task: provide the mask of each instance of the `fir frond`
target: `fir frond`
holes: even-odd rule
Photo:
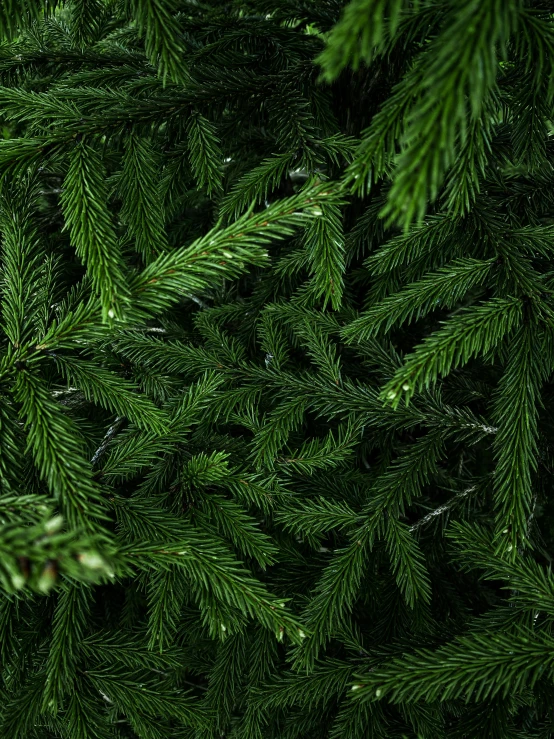
[[[453,368],[464,365],[472,357],[489,351],[497,346],[499,342],[517,326],[522,317],[522,303],[516,298],[506,299],[494,298],[487,302],[465,310],[458,318],[454,318],[444,324],[443,328],[426,338],[422,343],[405,361],[404,366],[395,372],[395,377],[383,388],[382,397],[397,406],[403,396],[407,401],[416,392],[424,387],[428,387],[441,376],[446,376]]]
[[[95,290],[100,296],[103,319],[109,321],[122,315],[123,304],[127,296],[127,288],[124,276],[122,259],[107,204],[107,193],[103,177],[101,160],[93,148],[87,144],[80,142],[74,148],[71,155],[70,167],[64,181],[64,190],[62,194],[62,205],[66,224],[69,230],[72,243],[75,247],[78,255],[86,266]]]
[[[168,81],[184,84],[188,79],[188,72],[184,55],[184,41],[175,14],[178,9],[178,4],[173,0],[130,0],[130,14],[144,40],[147,56],[149,60],[158,70],[164,84]]]
[[[123,207],[121,211],[121,217],[128,226],[130,234],[134,240],[136,249],[147,263],[168,249],[164,226],[164,213],[159,186],[159,174],[152,144],[132,133],[126,140],[119,190],[123,200]]]
[[[435,651],[421,650],[381,666],[362,676],[352,687],[356,689],[356,698],[364,700],[375,700],[387,697],[392,702],[412,702],[424,697],[428,701],[439,700],[443,701],[460,698],[477,701],[519,692],[551,673],[552,639],[548,633],[520,629],[504,634],[477,634],[460,637],[455,641]]]

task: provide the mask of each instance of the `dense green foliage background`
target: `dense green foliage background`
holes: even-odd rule
[[[198,739],[545,738],[554,735],[553,423],[554,407],[554,152],[552,134],[554,86],[554,3],[546,0],[190,0],[10,0],[0,6],[0,231],[2,235],[0,365],[0,736],[12,739]]]

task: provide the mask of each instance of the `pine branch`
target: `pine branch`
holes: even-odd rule
[[[72,152],[70,166],[64,182],[64,191],[61,199],[65,220],[78,255],[86,266],[95,290],[100,297],[104,322],[121,316],[122,305],[127,295],[126,283],[123,272],[123,264],[107,205],[107,193],[103,177],[101,159],[92,147],[81,142],[76,145]]]
[[[28,180],[23,182],[19,192],[10,192],[5,185],[0,204],[0,224],[3,236],[2,247],[2,328],[13,347],[17,348],[26,344],[30,339],[34,329],[33,320],[37,311],[37,278],[40,271],[40,263],[44,256],[39,244],[37,234],[33,226],[33,217],[31,207],[34,182]]]
[[[139,30],[145,41],[146,53],[151,63],[157,68],[164,84],[169,80],[176,83],[185,84],[188,79],[188,72],[184,56],[184,45],[179,26],[174,14],[177,9],[177,3],[173,0],[132,0],[131,6],[132,12],[131,18],[135,21]]]
[[[101,691],[129,720],[134,719],[140,723],[142,716],[155,718],[174,718],[186,726],[190,726],[200,729],[207,727],[209,717],[202,711],[195,700],[187,694],[173,688],[169,685],[165,686],[146,680],[142,674],[129,673],[121,669],[116,671],[96,670],[87,670],[86,677],[97,691]]]
[[[42,380],[27,370],[16,371],[14,387],[14,398],[20,405],[20,414],[25,423],[27,434],[27,447],[31,453],[40,475],[59,504],[62,512],[71,527],[81,526],[87,529],[95,528],[92,520],[105,518],[104,508],[99,491],[92,481],[91,467],[84,458],[80,435],[75,425],[51,398]],[[60,446],[65,451],[62,459],[59,454]]]
[[[505,634],[476,634],[460,637],[453,642],[435,651],[421,650],[377,668],[365,675],[353,686],[357,698],[368,700],[387,698],[392,702],[412,702],[423,699],[427,701],[461,699],[477,701],[520,693],[527,687],[532,687],[540,679],[548,678],[552,671],[553,640],[546,632],[531,632],[522,628]]]
[[[395,324],[417,320],[437,308],[453,308],[470,289],[487,281],[495,260],[478,260],[466,259],[456,261],[416,282],[412,282],[402,290],[389,296],[379,303],[365,312],[341,332],[347,341],[363,341],[380,332],[387,332]]]
[[[220,212],[222,217],[231,216],[236,219],[242,211],[247,210],[252,202],[259,203],[265,201],[273,190],[280,184],[295,160],[296,154],[291,151],[269,157],[256,167],[245,174],[234,184],[229,193],[222,202]]]
[[[31,25],[33,21],[37,21],[43,12],[51,12],[57,3],[50,0],[7,0],[2,6],[0,13],[0,35],[5,40],[11,40],[17,33]]]
[[[322,185],[301,191],[298,195],[277,202],[262,213],[254,215],[246,214],[222,230],[217,227],[188,247],[184,247],[154,261],[137,277],[131,281],[130,286],[136,308],[151,314],[166,308],[186,292],[200,292],[217,280],[236,277],[245,271],[249,265],[264,265],[268,257],[266,246],[272,241],[290,236],[294,228],[319,215],[319,203],[331,195]]]
[[[345,268],[344,245],[344,239],[340,211],[340,202],[331,202],[322,204],[319,218],[311,220],[306,231],[304,242],[304,247],[308,253],[308,261],[310,265],[310,271],[313,275],[310,291],[315,299],[322,298],[324,309],[329,302],[334,310],[338,310],[341,304],[343,289],[343,273]]]
[[[340,20],[334,27],[327,41],[326,49],[317,58],[323,69],[322,77],[329,82],[333,82],[348,64],[355,72],[363,62],[369,65],[374,59],[394,37],[397,31],[402,13],[407,11],[413,13],[418,10],[419,2],[409,3],[404,0],[352,0],[344,9]]]
[[[436,199],[445,172],[451,165],[457,152],[457,137],[466,140],[468,121],[479,119],[494,89],[498,70],[498,57],[505,54],[507,42],[517,23],[518,2],[463,0],[445,21],[442,31],[419,58],[421,101],[406,116],[402,146],[387,204],[382,212],[384,217],[398,222],[407,228],[413,221],[422,222],[428,203]]]
[[[541,611],[551,614],[554,609],[554,580],[550,571],[528,557],[520,557],[516,559],[499,554],[497,544],[490,532],[479,526],[474,525],[470,527],[466,522],[457,522],[451,525],[448,535],[458,549],[465,568],[473,567],[482,569],[486,578],[492,580],[503,580],[507,583],[503,588],[510,591],[510,600],[516,605],[533,613]]]
[[[403,395],[408,401],[415,392],[434,383],[441,376],[445,376],[453,369],[466,363],[474,356],[488,352],[496,347],[521,321],[522,303],[516,298],[506,299],[494,298],[487,302],[465,310],[460,315],[445,322],[443,328],[427,337],[406,360],[404,364],[382,391],[382,397],[397,407]]]
[[[86,627],[91,605],[91,590],[82,586],[66,588],[59,594],[53,619],[53,626],[47,665],[45,687],[43,698],[43,709],[56,715],[65,695],[72,692],[75,688],[76,670],[80,655],[80,646]]]
[[[104,13],[104,4],[99,0],[71,0],[70,11],[71,24],[70,22],[71,33],[75,44],[79,48],[84,49],[90,44],[94,42],[98,36]]]
[[[193,111],[189,117],[187,125],[189,157],[193,173],[199,188],[205,188],[208,195],[219,194],[222,190],[222,170],[223,156],[215,128],[212,123],[197,111]]]
[[[537,466],[538,409],[537,405],[541,384],[547,372],[542,360],[540,335],[530,326],[522,326],[510,344],[510,358],[498,387],[494,413],[499,429],[495,437],[496,466],[494,476],[494,487],[497,518],[498,546],[505,552],[513,551],[517,546],[521,546],[527,539],[527,520],[530,514],[534,494],[532,476]]]
[[[166,252],[168,248],[164,227],[164,213],[159,186],[159,172],[151,143],[132,133],[126,139],[122,170],[119,188],[123,201],[121,217],[128,227],[136,248],[146,263],[162,253]]]
[[[139,393],[137,387],[110,371],[82,358],[75,360],[60,355],[55,358],[56,364],[68,383],[75,384],[83,393],[86,399],[94,401],[106,409],[114,412],[119,417],[126,417],[140,428],[149,429],[155,432],[161,432],[168,427],[169,418],[152,403],[146,396]]]

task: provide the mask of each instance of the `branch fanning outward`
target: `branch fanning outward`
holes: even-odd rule
[[[554,17],[550,0],[3,0],[0,10],[0,739],[380,739],[411,736],[429,739],[546,738],[552,734],[554,662],[554,504],[551,492],[554,463]]]
[[[418,319],[437,308],[450,308],[456,305],[471,288],[486,281],[490,273],[494,260],[481,261],[481,260],[466,259],[456,261],[432,274],[426,275],[423,279],[410,284],[402,290],[389,296],[374,306],[370,308],[343,330],[342,334],[348,342],[362,341],[378,333],[387,331],[397,323],[410,322]]]

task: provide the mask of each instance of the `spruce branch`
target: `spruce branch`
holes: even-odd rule
[[[459,638],[455,641],[435,651],[422,650],[391,661],[388,665],[383,665],[364,675],[353,687],[356,691],[356,698],[364,700],[375,700],[387,698],[392,702],[413,702],[424,697],[428,700],[444,701],[463,697],[467,700],[480,701],[500,695],[505,697],[511,692],[517,694],[532,686],[545,674],[550,675],[553,650],[552,639],[546,632],[534,632],[521,628],[505,634],[473,634]]]
[[[26,370],[17,371],[14,387],[14,399],[20,404],[22,417],[27,433],[27,448],[31,453],[40,475],[47,485],[52,495],[58,502],[65,517],[72,527],[94,528],[92,520],[105,518],[104,507],[99,491],[93,482],[90,465],[84,459],[80,436],[74,423],[66,416],[52,399],[42,379]],[[62,459],[59,454],[60,445],[65,451]]]
[[[498,388],[494,415],[499,427],[495,440],[496,464],[494,476],[495,500],[497,508],[497,531],[499,535],[498,545],[506,553],[526,543],[528,526],[527,521],[531,513],[534,494],[532,476],[537,466],[537,399],[545,373],[540,354],[541,343],[539,337],[530,325],[525,325],[517,333],[511,343],[510,359]]]
[[[427,337],[406,361],[382,391],[382,397],[396,408],[403,396],[407,402],[415,392],[434,383],[441,376],[447,375],[453,368],[463,365],[472,357],[492,350],[521,322],[522,312],[522,303],[516,298],[494,298],[489,301],[473,308],[469,308],[459,315],[444,323],[443,328]]]
[[[94,288],[100,297],[104,322],[120,316],[127,294],[126,283],[123,274],[122,259],[107,204],[107,194],[103,177],[101,160],[93,148],[87,144],[79,142],[72,151],[70,166],[64,182],[64,190],[61,200],[66,224],[70,231],[71,239],[79,256],[86,266]]]
[[[168,249],[164,225],[165,218],[159,186],[159,175],[153,144],[136,135],[136,133],[131,133],[126,140],[119,190],[123,200],[121,218],[127,224],[131,235],[135,242],[136,249],[147,263]]]

